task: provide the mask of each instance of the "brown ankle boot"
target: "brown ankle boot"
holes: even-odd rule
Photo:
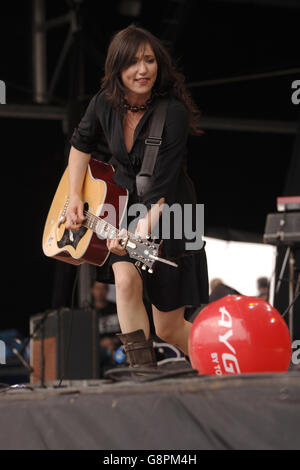
[[[152,339],[146,340],[144,332],[142,329],[128,333],[124,334],[117,334],[121,341],[124,346],[123,348],[128,360],[130,367],[153,368],[157,368],[157,363],[153,344]]]

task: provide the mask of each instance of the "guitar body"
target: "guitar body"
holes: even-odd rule
[[[106,239],[101,239],[87,226],[82,226],[78,231],[71,231],[65,228],[65,216],[68,206],[69,201],[68,196],[69,192],[68,173],[68,167],[64,173],[61,179],[50,208],[45,225],[44,230],[42,244],[43,250],[45,255],[68,263],[78,265],[85,262],[99,266],[103,265],[109,254],[106,244]],[[91,214],[100,218],[113,225],[118,229],[124,216],[128,200],[128,191],[114,183],[113,178],[114,169],[111,165],[92,158],[91,159],[88,166],[83,185],[82,196],[86,210]],[[106,211],[104,205],[109,204],[115,209]]]

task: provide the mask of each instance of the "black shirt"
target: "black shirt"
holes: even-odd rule
[[[186,203],[193,204],[197,203],[195,189],[192,181],[187,174],[186,167],[188,127],[188,112],[184,104],[174,98],[170,98],[161,142],[151,182],[151,186],[141,199],[137,199],[136,186],[136,174],[140,171],[145,149],[145,140],[157,98],[151,103],[135,129],[132,150],[128,152],[125,145],[121,114],[111,104],[107,98],[104,91],[100,90],[91,100],[82,119],[74,131],[70,141],[71,145],[82,152],[91,154],[97,150],[97,145],[103,134],[113,157],[112,163],[115,170],[113,178],[115,183],[129,190],[129,202],[142,202],[148,209],[164,196],[166,204],[171,205],[176,202],[182,206]],[[145,282],[147,299],[161,310],[171,310],[183,305],[189,304],[197,306],[208,301],[208,283],[205,251],[201,250],[201,254],[182,258],[178,261],[179,267],[175,268],[159,262],[152,276],[146,272],[142,273]],[[185,251],[186,240],[182,229],[182,239],[175,239],[172,235],[175,227],[170,227],[171,238],[164,240],[162,256],[166,258],[171,258]],[[110,277],[97,279],[105,282],[114,282],[110,271]],[[109,258],[115,259],[116,255]]]
[[[148,108],[135,129],[133,144],[130,154],[126,149],[123,132],[122,119],[120,113],[112,107],[105,95],[105,91],[99,91],[91,100],[82,119],[72,135],[70,142],[76,149],[86,153],[91,153],[96,150],[98,142],[102,132],[105,137],[113,158],[113,165],[116,171],[114,175],[114,181],[121,186],[127,188],[130,194],[135,194],[135,177],[141,167],[145,149],[145,131],[149,124],[155,104],[155,100]],[[171,97],[169,104],[162,139],[152,179],[151,187],[147,193],[143,196],[142,201],[148,209],[162,197],[165,197],[167,205],[176,202],[196,202],[194,188],[190,179],[186,188],[179,188],[179,184],[182,174],[188,179],[186,172],[186,147],[188,132],[188,112],[183,104]]]

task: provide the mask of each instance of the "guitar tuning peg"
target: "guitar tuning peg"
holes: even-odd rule
[[[143,263],[142,270],[146,270],[147,268],[148,267],[144,264]]]
[[[136,267],[140,267],[141,263],[140,261],[136,261],[135,264]]]
[[[153,269],[151,268],[149,268],[148,271],[148,273],[152,274],[153,273]]]

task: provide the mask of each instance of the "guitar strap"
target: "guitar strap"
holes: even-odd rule
[[[153,173],[159,149],[162,142],[162,136],[168,105],[168,99],[164,99],[159,102],[154,110],[150,127],[149,136],[145,140],[146,147],[140,172],[136,176],[136,181],[137,193],[139,197],[143,196],[150,186],[151,184],[151,177]]]

